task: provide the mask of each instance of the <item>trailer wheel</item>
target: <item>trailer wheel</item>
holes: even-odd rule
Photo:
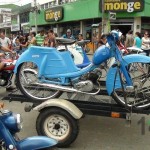
[[[52,108],[47,108],[43,110],[40,112],[38,117],[37,118],[36,125],[37,133],[40,135],[45,135],[52,138],[57,140],[58,142],[57,146],[60,147],[67,147],[73,142],[74,142],[78,135],[79,131],[78,120],[74,119],[68,112],[60,108],[54,107]]]

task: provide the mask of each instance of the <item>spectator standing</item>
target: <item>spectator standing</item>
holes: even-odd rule
[[[100,38],[100,40],[98,42],[98,47],[103,46],[101,45],[106,45],[107,41],[107,37],[104,33]]]
[[[98,47],[105,45],[106,45],[107,41],[107,37],[104,33],[103,35],[101,35],[100,39],[98,41]],[[107,67],[107,62],[106,60],[103,64],[105,65],[101,65],[102,69],[104,66]]]
[[[36,37],[35,39],[36,33],[35,32],[31,32],[30,35],[30,39],[28,35],[28,47],[33,46],[31,45],[36,45]]]
[[[42,45],[42,46],[47,47],[49,47],[49,40],[48,35],[45,35],[43,44]]]
[[[44,30],[41,30],[40,33],[35,36],[36,44],[37,46],[41,46],[43,44],[44,40]]]
[[[28,39],[29,43],[30,42],[32,38],[32,33],[34,32],[29,32]]]
[[[11,46],[11,40],[7,37],[5,36],[4,32],[1,32],[0,35],[0,42],[2,46],[3,47],[11,49],[12,44]]]
[[[150,50],[150,40],[149,36],[148,31],[145,31],[144,33],[144,37],[142,37],[142,44],[141,49],[145,51],[144,52],[146,53],[146,56],[149,56]]]
[[[125,45],[125,35],[123,33],[120,38],[120,42],[124,45]]]
[[[22,35],[24,36],[20,38],[20,44],[22,49],[21,52],[22,54],[28,47],[28,36],[26,35]]]
[[[56,47],[56,42],[55,35],[53,31],[53,30],[50,29],[48,32],[48,36],[49,40],[48,43],[49,41],[49,46],[52,47]]]
[[[15,43],[15,39],[18,38],[20,38],[18,35],[14,34],[12,36],[12,43]]]
[[[15,53],[7,47],[2,46],[1,41],[0,43],[0,50],[4,51],[5,52],[6,52]],[[10,85],[11,86],[6,87],[6,91],[11,91],[15,89],[15,87],[14,87]],[[5,63],[3,63],[0,59],[0,70],[1,70],[5,67]],[[4,55],[5,54],[1,52],[0,55],[0,57],[3,57]]]
[[[78,40],[80,41],[84,40],[83,37],[83,36],[80,32],[78,35]]]
[[[136,48],[141,48],[142,44],[141,34],[138,32],[136,32],[135,35],[133,46],[138,47]]]
[[[10,34],[9,38],[11,42],[12,45],[13,42],[13,34]]]
[[[125,47],[132,47],[134,42],[134,40],[133,31],[131,30],[129,31],[128,32],[126,36],[125,45]]]
[[[90,50],[87,44],[84,44],[83,46],[83,50],[84,49],[87,54]],[[78,35],[78,41],[83,41],[84,40],[83,35],[84,34],[80,33]]]
[[[21,46],[19,39],[20,38],[16,38],[15,41],[16,42],[12,44],[12,47],[13,51],[17,52],[17,54],[20,54]]]
[[[63,38],[74,39],[75,39],[73,35],[72,34],[70,29],[67,29],[67,31],[65,35],[63,35]]]

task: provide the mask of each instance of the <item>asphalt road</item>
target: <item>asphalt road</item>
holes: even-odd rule
[[[149,127],[150,123],[150,119],[149,115],[132,114],[132,122],[130,127],[127,127],[124,119],[115,119],[106,117],[94,116],[84,116],[86,117],[80,120],[79,119],[79,123],[80,131],[78,137],[70,147],[65,149],[59,149],[62,150],[149,150],[150,148],[150,132]],[[34,111],[28,112],[24,112],[24,107],[26,103],[15,102],[11,102],[9,103],[8,101],[4,100],[5,106],[5,108],[21,114],[23,119],[24,124],[22,130],[19,134],[20,137],[23,138],[35,135],[37,135],[36,128],[35,130],[36,119],[38,114],[39,113]],[[5,89],[1,88],[0,93],[0,97],[2,97],[6,94]]]

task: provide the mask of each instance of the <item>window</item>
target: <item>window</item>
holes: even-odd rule
[[[3,16],[4,15],[0,14],[0,23],[3,23]]]
[[[24,13],[26,14],[21,14],[20,17],[20,23],[24,23],[29,22],[29,13]]]
[[[44,9],[44,4],[42,4],[41,7],[41,9]]]
[[[45,5],[45,9],[49,8],[49,6],[47,2]]]

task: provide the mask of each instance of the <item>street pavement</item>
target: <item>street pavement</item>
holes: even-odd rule
[[[132,115],[132,122],[130,127],[126,126],[126,121],[123,119],[115,119],[107,117],[95,116],[86,115],[85,117],[79,120],[79,125],[80,129],[79,134],[77,138],[72,144],[69,148],[63,148],[59,150],[149,150],[150,148],[150,119],[149,115],[133,114]],[[9,102],[6,100],[4,100],[5,106],[5,108],[11,110],[16,113],[20,113],[22,115],[23,121],[23,128],[21,132],[19,134],[20,138],[23,138],[31,136],[37,135],[36,128],[35,130],[36,119],[39,113],[35,111],[27,112],[24,111],[24,107],[26,103],[14,102]],[[7,94],[5,90],[6,89],[1,88],[0,93],[0,95],[1,99]]]

